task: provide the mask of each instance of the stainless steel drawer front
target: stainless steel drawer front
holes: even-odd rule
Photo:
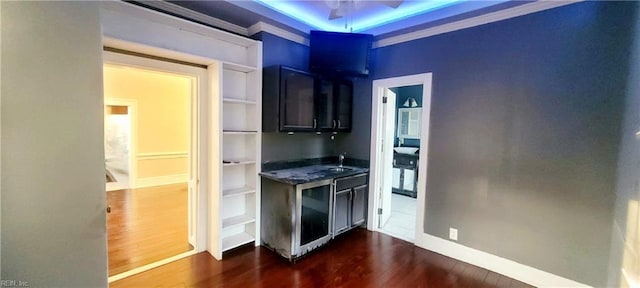
[[[336,179],[335,182],[335,189],[336,191],[340,191],[345,189],[349,189],[354,187],[363,185],[367,184],[367,174],[360,174],[354,176]]]

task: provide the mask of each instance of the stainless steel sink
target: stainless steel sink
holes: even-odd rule
[[[353,169],[345,167],[332,167],[327,169],[328,171],[337,172],[342,172],[349,171],[353,170]]]

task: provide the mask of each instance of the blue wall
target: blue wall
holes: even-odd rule
[[[605,286],[614,198],[616,161],[629,60],[632,27],[637,2],[581,2],[566,6],[494,23],[380,48],[373,51],[373,80],[429,72],[433,72],[425,226],[425,232],[448,240],[449,226],[459,229],[458,243],[593,286]],[[371,101],[369,97],[356,97],[356,107],[363,107],[355,129],[368,132],[349,135],[341,144],[349,146],[360,144],[359,153],[368,157]],[[371,80],[356,85],[360,94],[371,95]]]

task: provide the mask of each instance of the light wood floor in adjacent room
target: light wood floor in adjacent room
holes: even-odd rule
[[[107,214],[109,274],[111,276],[192,250],[192,246],[188,243],[187,194],[187,183],[127,190],[120,190],[107,192],[107,205],[111,207],[111,213]]]
[[[110,288],[129,287],[237,287],[241,288],[256,287],[450,287],[532,287],[502,275],[435,253],[417,247],[412,244],[381,233],[358,229],[344,234],[332,241],[325,247],[313,252],[293,265],[264,247],[245,246],[224,254],[222,261],[217,261],[206,251],[111,283]]]

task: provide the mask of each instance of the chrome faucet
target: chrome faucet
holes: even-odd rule
[[[340,154],[339,153],[338,160],[338,167],[343,167],[343,163],[345,156],[348,153],[344,152]]]

